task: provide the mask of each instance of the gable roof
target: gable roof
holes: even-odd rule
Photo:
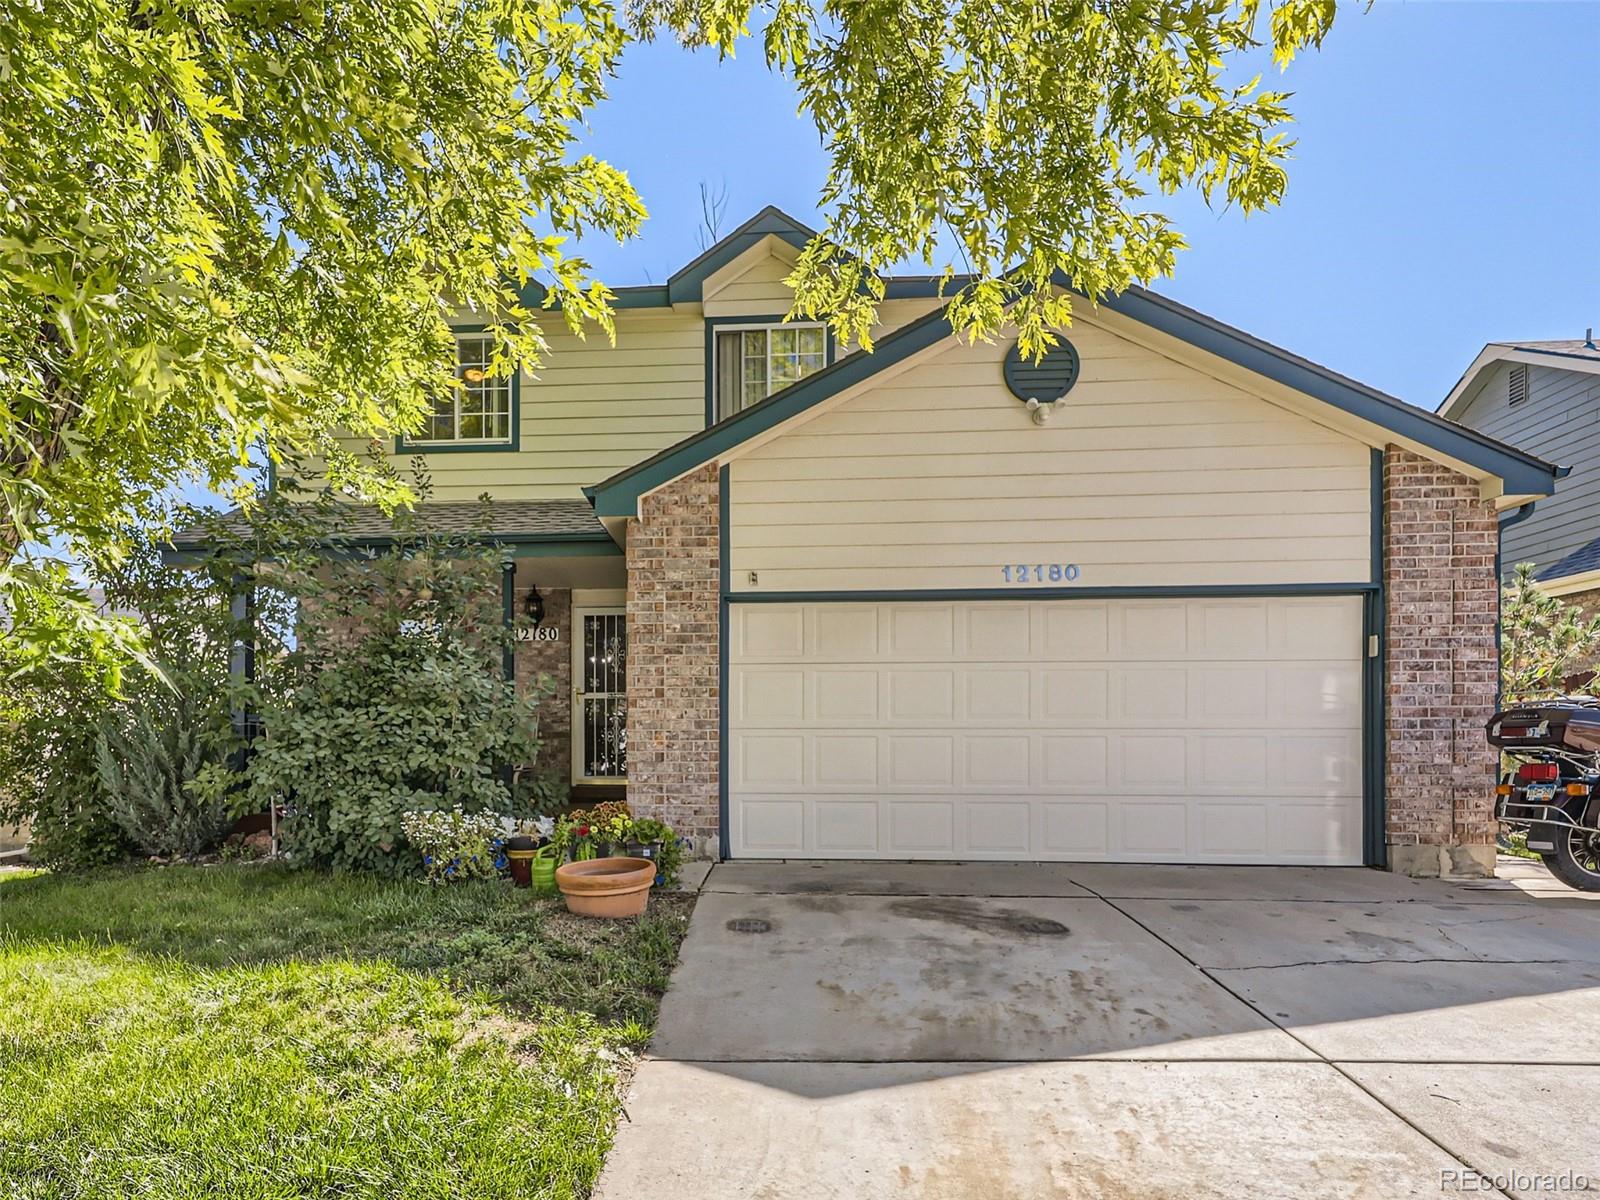
[[[1148,290],[1131,286],[1127,291],[1100,299],[1099,305],[1416,443],[1502,479],[1507,495],[1550,495],[1561,469],[1506,444],[1369,387]],[[873,352],[859,350],[770,397],[585,490],[600,518],[634,515],[639,497],[953,335],[945,305],[880,339]]]
[[[1549,366],[1561,369],[1600,375],[1600,350],[1592,340],[1582,339],[1488,343],[1454,385],[1437,410],[1441,416],[1451,417],[1465,407],[1468,392],[1481,373],[1496,362],[1507,361]]]

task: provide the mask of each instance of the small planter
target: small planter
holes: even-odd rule
[[[531,887],[533,862],[537,849],[537,839],[527,836],[515,836],[506,840],[504,850],[508,863],[511,877],[515,886],[521,888]]]
[[[635,917],[644,913],[656,872],[656,864],[650,860],[630,857],[609,857],[571,862],[556,868],[555,877],[570,912],[579,915],[607,918]]]
[[[657,874],[653,882],[657,884],[661,883],[659,864],[662,848],[662,844],[658,841],[649,843],[629,842],[625,848],[625,853],[629,856],[653,862],[658,864]]]

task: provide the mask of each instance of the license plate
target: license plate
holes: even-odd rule
[[[1549,803],[1555,795],[1555,783],[1535,783],[1527,785],[1525,793],[1527,803],[1540,804]]]

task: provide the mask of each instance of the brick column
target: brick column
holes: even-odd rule
[[[716,857],[720,822],[719,771],[720,661],[719,631],[720,567],[718,467],[712,463],[644,498],[638,517],[629,521],[626,545],[628,661],[628,799],[634,814],[664,820],[682,835],[692,838],[696,857]]]
[[[567,789],[571,776],[572,651],[571,594],[569,589],[539,588],[546,609],[541,628],[557,631],[558,641],[534,640],[518,643],[515,653],[515,679],[520,692],[539,686],[549,687],[537,706],[541,744],[536,767],[550,775],[561,790]],[[538,585],[537,558],[518,565],[516,602],[520,606],[529,587]]]
[[[1495,858],[1493,804],[1498,758],[1486,741],[1483,727],[1494,706],[1498,674],[1496,635],[1498,587],[1494,569],[1499,528],[1496,513],[1471,478],[1392,445],[1384,457],[1384,580],[1386,591],[1387,780],[1389,862],[1392,869],[1413,875],[1492,874]]]

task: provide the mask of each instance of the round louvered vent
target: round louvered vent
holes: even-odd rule
[[[1060,400],[1077,381],[1080,369],[1080,360],[1074,345],[1062,338],[1037,361],[1024,357],[1015,343],[1004,358],[1003,373],[1007,388],[1022,401],[1035,400],[1042,404]]]

